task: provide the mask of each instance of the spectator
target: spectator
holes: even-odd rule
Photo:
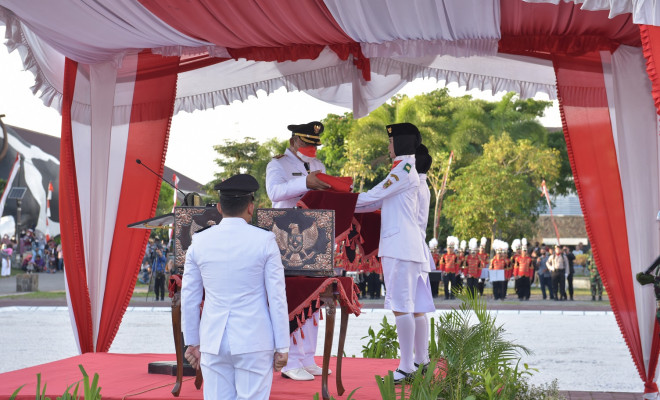
[[[34,258],[34,269],[38,272],[42,272],[47,271],[45,263],[41,256],[38,253]]]
[[[569,267],[568,264],[568,260],[562,249],[559,245],[555,245],[554,252],[549,258],[546,264],[551,272],[552,284],[552,291],[555,297],[555,300],[567,300],[565,288],[566,282],[565,278]]]
[[[164,300],[166,274],[166,258],[163,254],[161,249],[157,249],[155,253],[153,265],[153,272],[155,275],[154,291],[155,293],[156,301],[160,300],[160,302]]]
[[[552,289],[551,274],[546,264],[549,256],[545,248],[542,247],[540,250],[540,255],[537,259],[539,281],[543,298],[545,300],[547,299],[546,288],[548,293],[551,300],[555,299]]]
[[[573,254],[576,256],[582,254],[584,254],[584,247],[582,242],[579,242],[576,248],[577,249],[573,251]]]
[[[570,248],[564,245],[563,250],[567,258],[569,267],[567,276],[567,280],[568,292],[570,300],[573,301],[574,290],[573,286],[574,266],[575,256],[572,252]]]
[[[62,249],[62,245],[61,243],[57,245],[57,251],[58,269],[59,271],[63,271],[63,266],[64,268]]]

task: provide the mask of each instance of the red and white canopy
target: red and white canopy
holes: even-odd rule
[[[658,332],[653,290],[636,283],[634,276],[660,254],[660,230],[655,218],[660,208],[658,111],[660,107],[660,78],[654,62],[660,55],[660,9],[653,0],[534,0],[419,0],[402,2],[394,0],[214,0],[120,0],[103,3],[89,0],[0,0],[0,20],[6,25],[7,47],[21,51],[25,66],[37,76],[34,88],[46,104],[62,111],[60,213],[70,308],[80,351],[108,351],[130,298],[148,233],[128,230],[127,224],[154,214],[160,183],[135,165],[136,157],[162,171],[172,113],[232,104],[263,90],[270,93],[279,88],[303,91],[327,102],[352,108],[356,117],[365,116],[415,78],[432,78],[484,90],[518,92],[523,98],[545,93],[559,100],[570,159],[595,256],[619,324],[650,399],[657,391]]]

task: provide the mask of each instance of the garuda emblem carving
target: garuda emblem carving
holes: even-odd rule
[[[291,233],[279,228],[275,223],[272,230],[276,237],[276,240],[280,249],[286,249],[282,256],[283,260],[291,267],[300,267],[307,261],[315,256],[316,252],[312,249],[315,245],[319,236],[318,228],[315,222],[308,228],[301,232],[297,223],[292,223],[288,226],[291,231]]]

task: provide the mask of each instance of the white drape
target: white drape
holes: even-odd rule
[[[645,61],[641,49],[621,45],[615,53],[601,52],[603,64],[605,80],[615,142],[624,201],[628,241],[638,321],[645,366],[648,370],[655,318],[655,308],[654,293],[652,285],[643,286],[638,284],[635,278],[636,274],[645,270],[660,253],[660,238],[659,225],[655,218],[660,206],[660,168],[657,115],[651,93],[651,83],[645,74],[646,68]]]
[[[459,56],[486,55],[495,55],[497,51],[497,42],[500,36],[500,18],[499,2],[495,0],[449,0],[425,1],[373,0],[364,1],[344,0],[324,0],[324,2],[343,31],[360,44],[365,57],[421,57],[431,54]]]
[[[572,2],[576,4],[581,4],[581,9],[593,11],[602,10],[610,10],[609,17],[612,18],[618,15],[626,13],[632,13],[634,24],[642,24],[660,26],[660,3],[656,0],[521,0],[532,3],[547,3],[558,4],[563,1],[567,3]]]

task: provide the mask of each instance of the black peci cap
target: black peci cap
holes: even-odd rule
[[[259,189],[259,184],[255,178],[248,174],[237,174],[215,185],[214,189],[219,191],[221,196],[232,197],[241,197],[251,195]]]
[[[322,123],[317,121],[313,121],[306,124],[296,125],[288,125],[287,129],[292,131],[294,136],[299,136],[303,142],[316,146],[321,145],[320,136],[324,132],[324,127]]]

